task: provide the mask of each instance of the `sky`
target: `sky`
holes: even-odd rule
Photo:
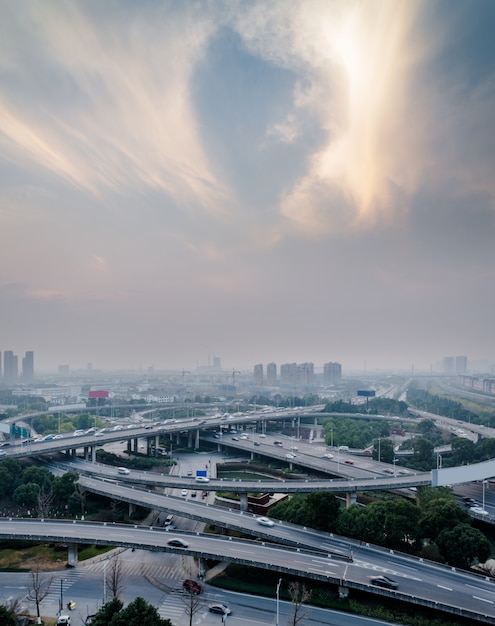
[[[248,370],[258,363],[313,362],[317,373],[327,361],[339,361],[345,371],[382,369],[429,370],[445,356],[467,355],[469,360],[495,362],[495,3],[491,0],[252,0],[46,0],[0,1],[0,350],[34,351],[36,371],[65,365],[106,369],[191,369],[219,356],[224,369]]]

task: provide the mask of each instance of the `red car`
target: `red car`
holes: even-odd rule
[[[354,463],[355,462],[349,459],[347,459],[343,462],[349,465],[353,465]]]
[[[198,595],[201,593],[202,589],[201,585],[195,581],[190,579],[186,579],[183,583],[183,587],[186,592]]]

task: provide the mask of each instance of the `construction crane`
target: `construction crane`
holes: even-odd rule
[[[236,374],[240,374],[242,372],[233,369],[232,372],[232,384],[235,384],[235,376]]]

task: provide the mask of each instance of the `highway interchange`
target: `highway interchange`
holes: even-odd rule
[[[392,553],[388,551],[284,524],[269,528],[261,528],[252,515],[218,508],[188,499],[174,497],[125,485],[129,481],[173,489],[184,488],[200,488],[189,476],[157,476],[133,471],[129,476],[117,476],[114,470],[90,463],[78,462],[72,468],[82,475],[81,480],[88,489],[131,502],[135,502],[158,511],[168,511],[205,522],[209,521],[228,528],[235,528],[262,539],[257,541],[240,541],[198,534],[186,534],[188,546],[186,553],[196,556],[222,556],[226,561],[241,562],[268,568],[285,573],[304,573],[309,578],[343,584],[349,588],[370,589],[368,577],[377,572],[388,574],[400,582],[399,590],[392,592],[371,588],[374,593],[393,594],[404,599],[423,602],[431,607],[443,605],[457,614],[462,613],[485,623],[495,623],[495,588],[490,580]],[[171,535],[163,530],[80,523],[3,519],[0,524],[0,536],[18,536],[41,540],[59,540],[109,544],[168,551],[177,551],[166,544]],[[41,454],[67,448],[67,443],[77,445],[68,439],[31,444],[22,450],[9,449],[9,456],[19,456],[32,453]],[[335,459],[323,459],[323,465],[330,466],[329,473],[336,474],[335,467],[348,473],[378,471],[365,467],[373,461],[357,456],[355,465],[341,468],[342,462]],[[306,443],[315,454],[295,452],[298,464],[322,463],[321,447]],[[307,490],[329,487],[330,483],[347,482],[344,491],[363,482],[357,477],[350,481],[311,481]],[[410,481],[427,480],[428,475],[387,477],[382,480],[388,486],[391,482]],[[284,449],[280,450],[264,437],[268,455],[281,454],[292,447],[290,439],[284,440]],[[231,446],[245,448],[244,452],[259,452],[252,440],[230,441]],[[259,490],[259,483],[236,483],[237,490]],[[132,437],[150,437],[149,428],[140,428],[132,431]],[[107,438],[117,441],[131,434],[130,430],[109,434]],[[225,487],[224,483],[214,480],[200,487],[218,490]],[[96,438],[90,435],[77,441],[78,448],[89,444]],[[192,420],[190,424],[181,423],[180,427],[199,428]],[[370,479],[376,489],[382,481],[377,477]],[[294,484],[288,481],[283,483],[283,492]],[[286,544],[286,547],[271,545],[269,541]],[[279,482],[269,486],[274,490],[281,487]],[[348,562],[339,556],[352,556],[352,561]],[[222,445],[229,443],[224,435]],[[306,483],[299,483],[299,492]],[[89,478],[90,473],[99,478]]]

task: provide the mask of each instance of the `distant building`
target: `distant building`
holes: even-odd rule
[[[297,386],[297,377],[298,371],[296,363],[287,363],[280,366],[280,381],[282,385],[291,386]]]
[[[262,364],[258,364],[254,366],[254,381],[255,385],[262,386],[264,381],[263,374],[263,366]]]
[[[298,365],[297,370],[297,375],[298,385],[306,387],[314,385],[314,364],[310,362],[308,363],[303,363]]]
[[[277,366],[274,362],[270,362],[267,366],[266,371],[266,381],[268,386],[275,386],[277,383]]]
[[[448,356],[443,358],[443,373],[449,375],[454,375],[455,373],[455,358],[452,356]]]
[[[455,363],[455,368],[456,374],[466,374],[467,372],[468,366],[467,357],[465,356],[456,356]]]
[[[22,376],[23,382],[28,383],[32,382],[34,379],[34,351],[27,351],[24,358],[22,360]]]
[[[68,364],[58,365],[58,371],[59,375],[64,376],[68,376],[70,372],[70,368]]]
[[[327,385],[332,385],[340,383],[342,378],[342,367],[340,363],[334,362],[329,362],[324,364],[323,369],[323,383]]]
[[[4,351],[4,378],[7,383],[13,383],[17,382],[18,376],[18,359],[17,355],[14,355],[13,351]]]

